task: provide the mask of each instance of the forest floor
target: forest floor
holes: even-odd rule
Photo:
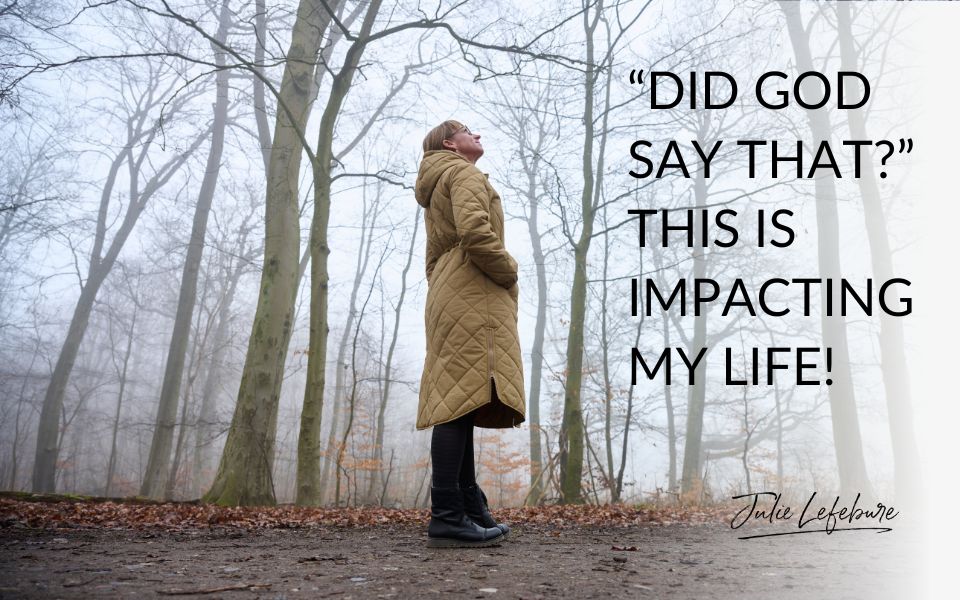
[[[425,547],[427,510],[273,508],[269,509],[228,509],[187,503],[133,503],[48,500],[40,502],[0,496],[0,598],[92,598],[165,597],[245,599],[250,598],[626,598],[726,599],[757,598],[828,598],[847,599],[915,598],[924,597],[924,544],[920,528],[894,521],[890,532],[840,531],[741,539],[743,535],[780,531],[783,526],[751,524],[734,530],[729,524],[737,509],[721,507],[689,509],[615,506],[551,507],[494,510],[495,517],[514,526],[509,538],[498,546],[479,549],[432,549]]]

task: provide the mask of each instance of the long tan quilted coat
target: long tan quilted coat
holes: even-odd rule
[[[426,241],[426,272],[428,284],[425,318],[427,351],[421,382],[416,428],[422,429],[452,420],[476,409],[474,424],[479,427],[502,428],[520,425],[525,417],[524,378],[517,326],[518,299],[517,264],[504,247],[504,221],[500,198],[481,171],[460,155],[451,151],[427,151],[421,163],[415,189],[416,201],[425,208]]]

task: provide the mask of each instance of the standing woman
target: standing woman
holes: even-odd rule
[[[416,426],[419,431],[432,426],[431,457],[432,463],[431,518],[428,530],[428,547],[488,546],[501,542],[510,531],[508,525],[496,523],[488,511],[486,497],[475,481],[473,427],[498,428],[516,427],[524,421],[525,408],[522,362],[517,327],[518,305],[518,265],[504,246],[504,220],[500,197],[475,164],[484,153],[479,136],[460,123],[449,119],[430,131],[422,143],[424,152],[415,188],[416,201],[425,208],[427,297],[425,315],[427,352],[421,382]]]

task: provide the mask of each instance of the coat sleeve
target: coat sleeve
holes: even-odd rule
[[[451,196],[454,220],[457,233],[461,240],[461,245],[472,262],[493,281],[502,287],[509,288],[518,280],[518,265],[505,248],[502,242],[491,226],[489,211],[489,199],[481,172],[473,166],[457,170],[451,177]]]

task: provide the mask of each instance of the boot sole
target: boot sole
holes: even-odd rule
[[[436,548],[467,548],[486,547],[498,545],[505,540],[505,536],[502,534],[489,540],[472,542],[450,538],[434,538],[428,537],[427,543],[427,547]]]

